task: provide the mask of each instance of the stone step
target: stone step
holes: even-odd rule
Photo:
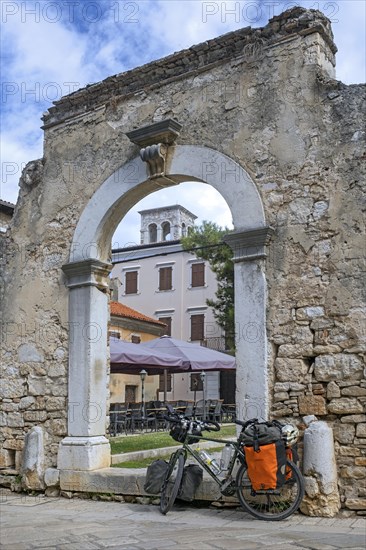
[[[60,472],[60,485],[61,491],[73,493],[92,493],[127,496],[126,495],[146,497],[152,497],[153,495],[146,493],[143,488],[145,481],[146,469],[105,468],[100,470],[88,471],[64,470]],[[204,475],[203,481],[197,491],[195,499],[210,502],[219,500],[225,502],[236,502],[235,498],[223,497],[220,492],[216,483],[208,475]]]

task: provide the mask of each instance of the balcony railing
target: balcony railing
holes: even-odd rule
[[[229,353],[231,351],[229,346],[228,344],[228,340],[229,339],[224,336],[220,336],[222,337],[211,337],[204,339],[200,341],[201,345],[208,348],[216,351]]]

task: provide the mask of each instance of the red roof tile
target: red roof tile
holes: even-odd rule
[[[110,304],[110,311],[111,315],[143,321],[156,324],[163,327],[167,325],[153,318],[147,316],[119,302],[111,301]]]

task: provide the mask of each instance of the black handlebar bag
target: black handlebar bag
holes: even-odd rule
[[[174,424],[169,433],[170,436],[176,441],[181,442],[179,443],[184,443],[188,433],[188,429],[183,427],[178,424]],[[200,438],[191,437],[191,435],[188,439],[188,444],[192,444],[198,442]],[[192,435],[201,435],[201,432],[196,431],[198,430],[193,430]]]

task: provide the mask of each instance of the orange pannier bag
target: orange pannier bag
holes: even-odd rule
[[[255,450],[254,447],[245,446],[244,450],[246,459],[248,476],[254,491],[265,490],[273,490],[282,486],[286,480],[286,450],[283,441],[279,440],[269,444],[260,446],[258,450]]]
[[[291,447],[286,447],[286,460],[295,463],[297,466],[299,462],[299,458],[297,445],[296,443]],[[286,480],[291,479],[292,477],[292,471],[288,464],[287,466],[286,464]]]
[[[293,461],[293,453],[291,448],[286,448],[286,460],[289,461]],[[292,471],[290,467],[286,464],[286,480],[291,479],[292,475]]]

